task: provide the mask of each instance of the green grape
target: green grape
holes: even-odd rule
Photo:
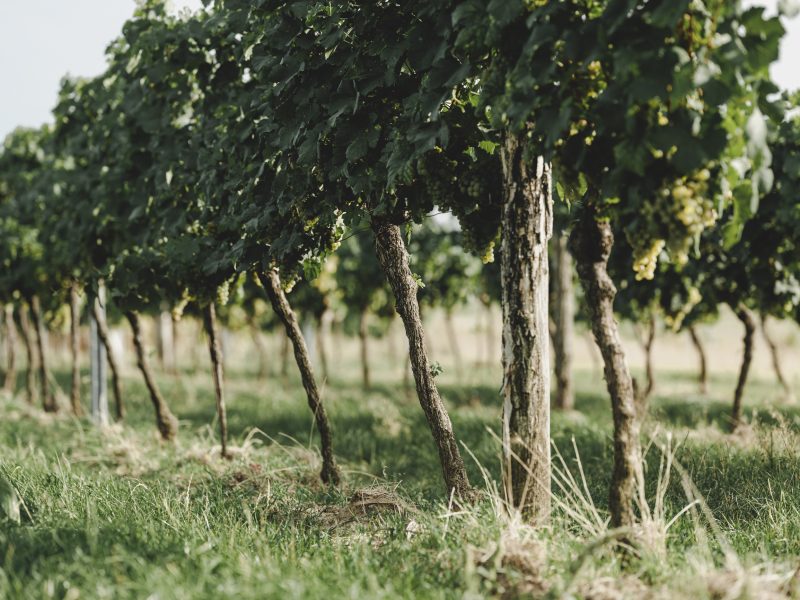
[[[633,268],[636,274],[635,277],[637,281],[648,280],[652,280],[655,274],[655,270],[657,266],[658,257],[667,243],[662,239],[656,239],[651,242],[649,246],[643,246],[635,247]]]
[[[230,297],[230,281],[225,281],[217,288],[216,293],[216,301],[219,306],[224,306],[228,304]]]
[[[495,256],[494,251],[495,247],[495,243],[493,240],[486,248],[484,252],[481,257],[482,263],[485,264],[493,263],[495,260]]]

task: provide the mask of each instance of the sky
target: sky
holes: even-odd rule
[[[36,127],[50,120],[50,112],[55,103],[61,78],[67,74],[74,76],[94,76],[103,72],[105,64],[104,49],[121,31],[123,23],[133,12],[136,0],[0,0],[0,141],[17,126]],[[780,86],[792,89],[800,88],[800,17],[784,22],[789,32],[783,43],[780,62],[774,67],[773,76]],[[200,7],[200,0],[172,0],[175,9]],[[761,4],[774,11],[779,0],[745,0],[749,4]]]
[[[133,13],[136,6],[135,0],[0,0],[0,140],[18,126],[36,127],[51,120],[50,113],[56,102],[61,79],[67,74],[74,76],[96,76],[105,70],[105,49],[121,32],[123,24]],[[201,0],[172,0],[175,9],[201,7]]]

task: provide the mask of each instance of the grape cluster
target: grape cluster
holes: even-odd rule
[[[478,173],[472,172],[459,180],[459,187],[461,192],[470,198],[474,199],[478,199],[485,195],[487,191],[485,184]]]
[[[634,244],[634,261],[633,268],[636,274],[634,278],[638,281],[647,280],[652,280],[654,277],[659,255],[664,249],[666,245],[666,241],[662,239],[656,239],[649,243],[639,244]]]
[[[637,239],[631,241],[634,248],[634,269],[637,280],[652,280],[654,276],[659,254],[665,250],[676,264],[685,265],[688,261],[693,241],[707,228],[714,226],[718,217],[711,194],[712,174],[708,168],[703,168],[662,187],[659,191],[655,202],[644,208],[640,216],[650,223],[650,231],[644,235],[639,230]]]
[[[484,263],[493,262],[495,244],[499,234],[503,195],[503,182],[500,162],[496,156],[485,154],[479,154],[477,159],[463,166],[464,174],[458,181],[460,194],[457,202],[451,208],[462,226],[464,244],[467,249],[479,255]]]
[[[490,223],[485,219],[481,219],[479,215],[456,215],[460,222],[462,227],[462,239],[464,248],[478,255],[485,265],[494,261],[494,251],[497,238],[499,234],[499,227]]]
[[[713,205],[708,198],[708,182],[710,178],[710,173],[708,169],[702,169],[688,178],[683,178],[670,190],[662,190],[662,194],[668,193],[667,199],[672,199],[672,209],[677,219],[687,227],[693,235],[699,233],[704,229],[713,226],[716,221],[717,216]]]
[[[704,168],[676,181],[670,189],[662,188],[660,208],[662,214],[672,217],[667,223],[668,235],[668,250],[679,265],[687,264],[692,241],[706,229],[714,225],[718,217],[717,213],[709,193],[710,171]]]
[[[223,306],[227,305],[230,299],[230,282],[226,280],[221,285],[217,287],[216,294],[216,301],[219,306]]]

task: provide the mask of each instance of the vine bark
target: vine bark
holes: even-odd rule
[[[532,161],[525,155],[525,144],[522,136],[508,134],[501,149],[504,178],[501,266],[503,327],[502,341],[503,375],[503,454],[504,480],[509,498],[527,519],[541,524],[549,520],[551,509],[549,300],[548,245],[553,229],[551,166],[541,156]]]
[[[274,269],[265,274],[259,274],[259,278],[269,298],[275,312],[285,327],[286,333],[294,349],[294,353],[308,401],[308,405],[314,416],[317,429],[320,435],[320,442],[322,458],[321,480],[325,483],[339,485],[340,477],[333,450],[333,435],[325,408],[315,378],[308,350],[297,317],[290,305],[282,288],[279,273]]]
[[[595,207],[590,201],[583,209],[570,239],[570,246],[576,261],[577,270],[585,292],[592,330],[603,359],[606,383],[611,400],[614,429],[614,462],[609,498],[612,527],[631,527],[636,523],[635,504],[637,493],[643,484],[643,470],[640,440],[640,427],[637,415],[633,383],[626,359],[613,309],[613,305],[617,290],[608,272],[608,261],[615,240],[609,223],[600,219]]]
[[[222,458],[229,458],[227,446],[228,436],[227,416],[224,389],[224,365],[215,306],[213,302],[207,305],[203,312],[204,325],[208,339],[209,349],[215,393],[216,407],[220,431],[221,453]]]
[[[693,325],[688,328],[688,330],[690,337],[698,355],[699,368],[698,375],[698,383],[699,393],[705,396],[708,392],[708,377],[707,358],[704,345],[695,326]]]
[[[731,419],[731,423],[732,431],[735,431],[741,427],[743,423],[742,418],[742,408],[744,392],[747,382],[752,362],[753,354],[754,338],[756,330],[756,323],[752,313],[744,304],[741,303],[733,307],[736,315],[744,327],[743,348],[743,352],[742,361],[735,391]]]
[[[176,437],[178,429],[178,421],[169,408],[160,392],[154,377],[142,336],[140,316],[134,311],[127,311],[125,315],[131,327],[133,334],[133,340],[137,356],[137,365],[142,374],[155,410],[157,427],[163,440],[170,441]]]
[[[444,481],[448,494],[460,498],[470,498],[472,493],[463,459],[461,455],[448,412],[441,398],[433,376],[426,348],[426,341],[417,297],[418,285],[409,267],[409,256],[399,226],[380,219],[374,219],[371,224],[375,237],[377,257],[393,291],[396,303],[396,309],[404,325],[409,347],[409,356],[419,402],[424,412],[438,451]]]

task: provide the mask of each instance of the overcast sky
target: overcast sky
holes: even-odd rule
[[[0,0],[0,140],[17,126],[38,126],[50,119],[50,111],[55,103],[60,80],[66,74],[77,76],[95,76],[104,70],[104,48],[120,33],[123,22],[133,13],[135,0]],[[790,89],[800,88],[800,17],[786,24],[789,32],[782,49],[781,61],[774,69],[774,76],[779,85]],[[200,7],[200,0],[173,0],[174,7]],[[778,0],[749,0],[749,3],[762,4],[774,8]]]

